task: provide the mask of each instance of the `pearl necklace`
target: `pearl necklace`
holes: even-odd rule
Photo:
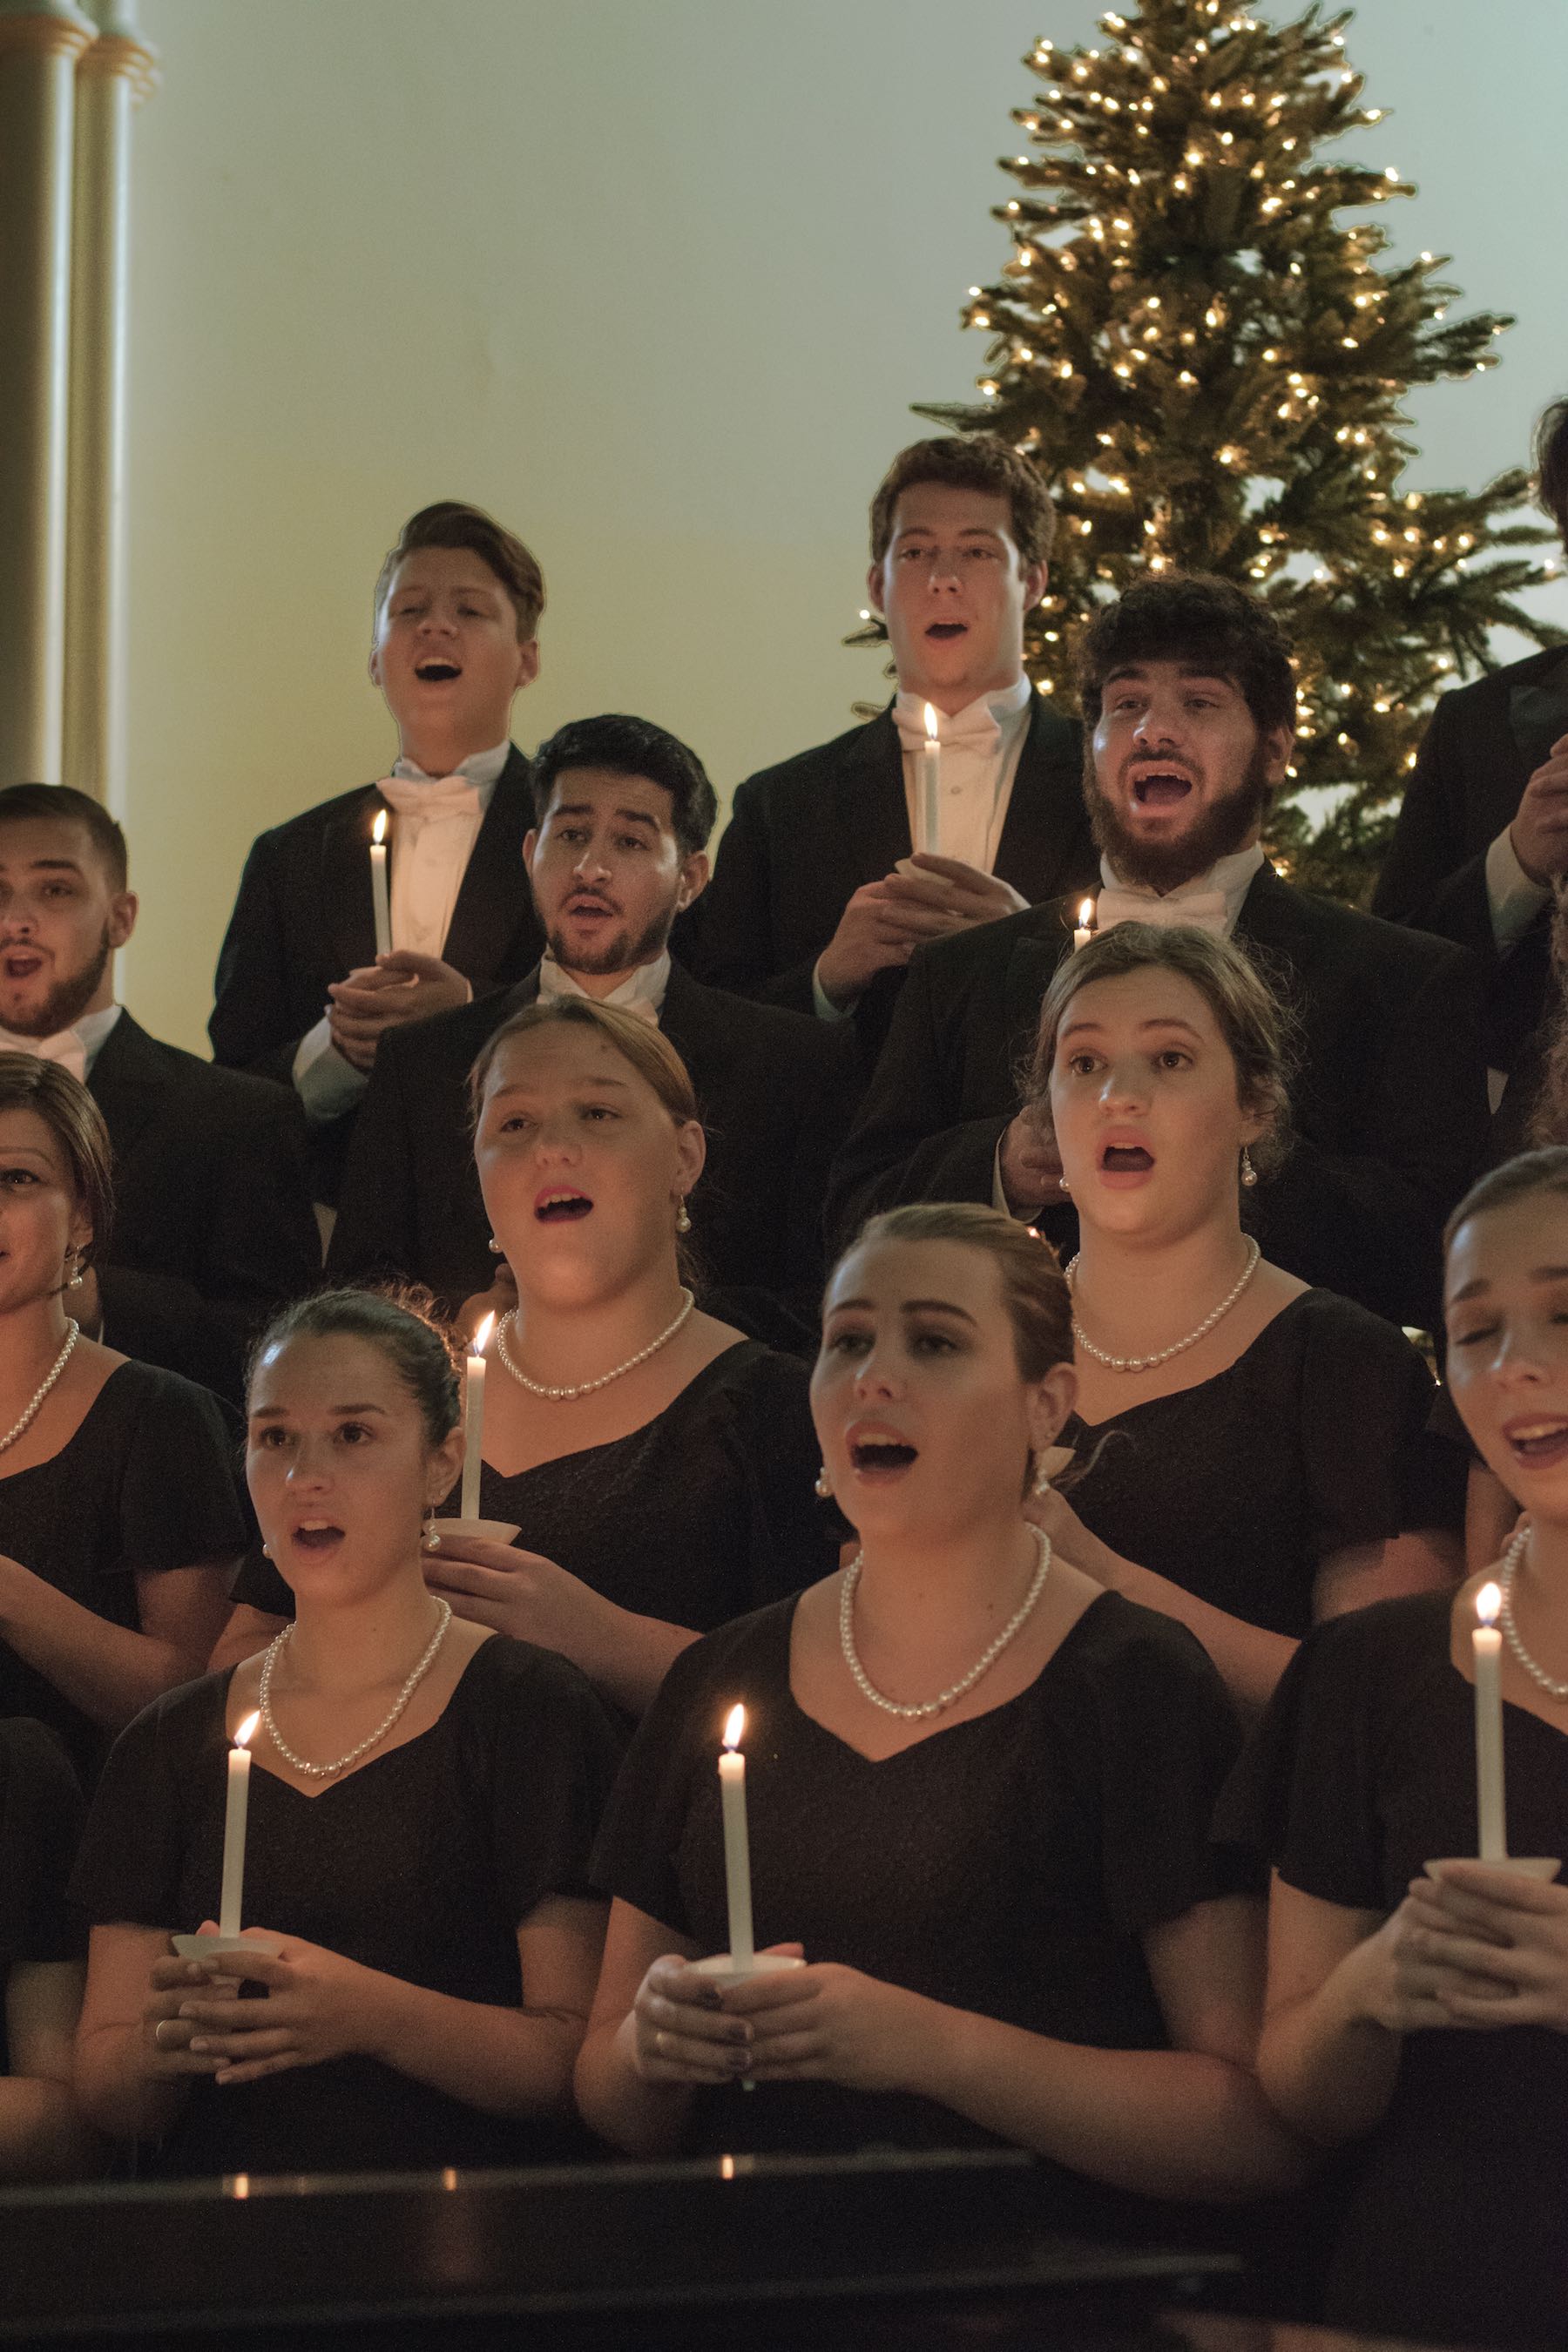
[[[1541,1667],[1525,1647],[1516,1627],[1512,1605],[1512,1585],[1531,1531],[1527,1526],[1516,1534],[1506,1549],[1497,1580],[1500,1592],[1500,1622],[1510,1648],[1521,1666],[1555,1701],[1568,1700],[1568,1681],[1554,1679]]]
[[[1228,1294],[1190,1334],[1172,1345],[1153,1354],[1139,1357],[1118,1357],[1102,1350],[1089,1339],[1075,1317],[1072,1326],[1075,1341],[1100,1364],[1117,1372],[1138,1372],[1156,1368],[1202,1340],[1237,1303],[1258,1268],[1261,1254],[1258,1240],[1249,1237],[1247,1263],[1241,1276]],[[1079,1257],[1075,1255],[1064,1271],[1070,1291]]]
[[[575,1385],[552,1385],[535,1382],[513,1360],[508,1346],[508,1327],[515,1329],[517,1310],[511,1310],[503,1317],[496,1330],[497,1351],[507,1372],[531,1394],[552,1401],[570,1401],[601,1390],[649,1359],[673,1339],[692,1313],[695,1304],[693,1292],[683,1287],[681,1293],[683,1303],[676,1317],[658,1338],[624,1362],[598,1377]]]
[[[267,1733],[279,1755],[295,1769],[312,1778],[329,1778],[337,1775],[382,1740],[396,1723],[436,1657],[454,1613],[448,1601],[437,1598],[439,1615],[437,1630],[414,1669],[405,1681],[393,1707],[378,1727],[342,1757],[332,1763],[316,1763],[300,1758],[284,1742],[278,1729],[270,1703],[270,1683],[276,1662],[296,1629],[290,1623],[268,1645],[262,1665],[259,1691],[259,1708]]]
[[[0,1452],[6,1450],[26,1433],[64,1370],[79,1336],[79,1327],[74,1319],[69,1319],[66,1339],[51,1369],[10,1431],[0,1439]]]
[[[1017,1634],[1035,1607],[1045,1582],[1051,1561],[1052,1549],[1049,1538],[1038,1528],[1030,1528],[1041,1551],[1039,1564],[1021,1607],[964,1676],[930,1701],[908,1706],[891,1701],[871,1683],[858,1657],[854,1642],[852,1620],[853,1603],[862,1568],[863,1551],[858,1554],[843,1573],[839,1609],[839,1637],[845,1662],[861,1695],[880,1710],[905,1720],[924,1719],[945,1710],[970,1690]]]

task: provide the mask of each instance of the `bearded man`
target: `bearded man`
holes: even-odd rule
[[[989,1200],[1071,1248],[1074,1226],[1053,1148],[1020,1102],[1015,1074],[1030,1051],[1045,987],[1084,922],[1100,929],[1127,919],[1205,927],[1243,945],[1294,1014],[1299,1053],[1292,1095],[1295,1149],[1256,1203],[1255,1224],[1268,1256],[1305,1281],[1334,1289],[1401,1324],[1437,1328],[1441,1226],[1482,1161],[1487,1119],[1479,964],[1466,950],[1302,891],[1278,875],[1260,845],[1264,819],[1290,763],[1297,689],[1289,643],[1266,605],[1220,579],[1168,576],[1142,581],[1093,620],[1079,648],[1079,694],[1086,732],[1084,799],[1100,856],[1100,888],[1085,901],[1058,900],[917,951],[858,1119],[834,1170],[829,1228],[847,1236],[872,1212],[911,1199]]]

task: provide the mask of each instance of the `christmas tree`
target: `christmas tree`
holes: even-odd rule
[[[1043,39],[1025,61],[1043,86],[1035,104],[1016,113],[1030,150],[1003,162],[1020,191],[998,211],[1015,247],[996,283],[973,289],[964,320],[991,337],[981,404],[918,411],[959,430],[1000,432],[1037,462],[1060,513],[1048,597],[1031,617],[1026,658],[1039,688],[1072,707],[1072,643],[1084,618],[1146,570],[1203,570],[1240,581],[1273,606],[1298,650],[1302,719],[1295,767],[1270,825],[1269,850],[1291,878],[1353,900],[1365,900],[1434,696],[1458,677],[1494,664],[1489,633],[1508,625],[1543,646],[1563,636],[1516,602],[1554,570],[1518,551],[1552,535],[1518,514],[1530,480],[1511,470],[1477,492],[1401,488],[1413,449],[1400,402],[1406,390],[1496,365],[1491,342],[1512,321],[1489,313],[1447,319],[1457,294],[1431,253],[1403,266],[1380,263],[1389,240],[1366,209],[1414,191],[1395,172],[1321,157],[1326,142],[1380,121],[1344,57],[1345,12],[1325,20],[1316,7],[1277,29],[1226,0],[1148,0],[1132,14],[1104,16],[1105,47],[1063,52]],[[1322,785],[1340,788],[1316,824],[1298,796]]]

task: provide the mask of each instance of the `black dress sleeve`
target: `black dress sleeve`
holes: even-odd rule
[[[751,1536],[747,1607],[753,1610],[793,1596],[835,1570],[847,1528],[837,1509],[815,1493],[822,1458],[809,1408],[810,1369],[799,1360],[771,1350],[756,1359],[735,1393],[728,1444],[748,1497]]]
[[[632,1738],[612,1794],[593,1858],[593,1880],[601,1892],[625,1901],[679,1936],[691,1933],[679,1877],[679,1853],[699,1769],[716,1770],[721,1691],[735,1684],[734,1669],[724,1664],[734,1654],[737,1625],[730,1625],[689,1646],[678,1656]],[[737,1622],[754,1627],[757,1618]]]
[[[216,1400],[207,1391],[176,1375],[161,1372],[149,1379],[127,1444],[120,1486],[121,1555],[127,1569],[154,1570],[235,1558],[246,1550],[251,1531],[238,1489],[236,1445]]]
[[[481,1649],[480,1702],[466,1729],[486,1750],[472,1767],[489,1790],[496,1884],[508,1914],[519,1925],[548,1895],[596,1896],[589,1867],[595,1836],[614,1781],[624,1742],[603,1702],[579,1670],[555,1653],[495,1635]]]
[[[1409,1529],[1463,1527],[1466,1455],[1431,1424],[1436,1389],[1425,1361],[1393,1325],[1347,1301],[1331,1299],[1310,1328],[1301,1370],[1300,1437],[1310,1520],[1310,1549],[1319,1560],[1355,1545],[1384,1540]]]
[[[67,1753],[54,1734],[40,1723],[17,1717],[0,1723],[0,1996],[3,2000],[5,1966],[19,1962],[53,1962],[79,1958],[82,1937],[67,1906],[67,1885],[80,1836],[85,1811],[79,1788]]]
[[[1404,1607],[1396,1601],[1351,1612],[1317,1627],[1298,1647],[1254,1730],[1216,1809],[1216,1833],[1278,1870],[1282,1879],[1304,1893],[1353,1910],[1384,1910],[1383,1838],[1377,1802],[1380,1685],[1402,1688],[1409,1664],[1393,1652],[1385,1637],[1388,1611]]]
[[[1118,1637],[1091,1673],[1100,1721],[1101,1870],[1106,1903],[1118,1927],[1131,1937],[1180,1917],[1197,1903],[1236,1891],[1247,1883],[1247,1874],[1212,1838],[1215,1806],[1241,1748],[1241,1726],[1217,1672],[1195,1637],[1173,1621],[1112,1595],[1093,1605]]]
[[[167,1929],[196,1924],[182,1920],[178,1890],[188,1838],[184,1795],[204,1769],[216,1774],[222,1769],[224,1709],[229,1676],[210,1675],[166,1694],[142,1711],[118,1738],[110,1751],[93,1798],[68,1895],[92,1925],[129,1924]]]

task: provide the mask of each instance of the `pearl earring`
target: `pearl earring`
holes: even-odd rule
[[[432,1504],[428,1507],[422,1535],[423,1547],[426,1551],[435,1552],[439,1549],[441,1539],[437,1528],[435,1511]]]
[[[1037,1497],[1051,1490],[1054,1480],[1073,1463],[1076,1457],[1074,1448],[1059,1444],[1044,1450],[1038,1458],[1031,1490]]]
[[[1254,1187],[1258,1181],[1258,1173],[1251,1161],[1248,1148],[1243,1145],[1240,1160],[1240,1182],[1244,1187]]]
[[[488,1248],[490,1254],[500,1256],[503,1254],[502,1244],[493,1235],[489,1238]]]
[[[69,1277],[68,1287],[74,1288],[82,1286],[85,1279],[82,1268],[82,1253],[79,1249],[73,1252],[72,1260],[74,1270]]]
[[[1058,1177],[1058,1182],[1059,1190],[1065,1193],[1069,1193],[1071,1190],[1070,1181],[1065,1172]]]
[[[825,1500],[831,1498],[833,1491],[825,1465],[820,1469],[815,1483],[815,1492],[818,1497]]]
[[[684,1196],[679,1200],[675,1228],[677,1234],[682,1235],[689,1234],[691,1229],[691,1223]]]

